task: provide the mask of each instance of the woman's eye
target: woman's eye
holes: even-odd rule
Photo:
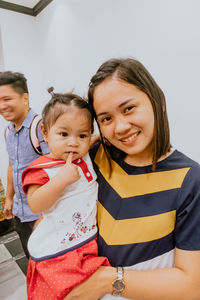
[[[130,111],[135,107],[133,105],[131,106],[126,107],[124,111],[125,113]]]
[[[109,116],[102,118],[101,121],[103,123],[109,122],[111,119],[111,117]]]
[[[61,132],[61,136],[66,137],[68,134],[65,132]]]
[[[80,138],[83,139],[87,137],[86,134],[80,134]]]

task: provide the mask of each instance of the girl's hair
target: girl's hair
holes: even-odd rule
[[[149,98],[152,105],[153,110],[154,114],[154,131],[152,143],[152,149],[153,155],[152,164],[152,168],[155,169],[158,159],[163,155],[170,151],[171,147],[170,142],[170,136],[168,120],[166,106],[165,98],[164,94],[151,75],[143,65],[138,60],[131,58],[121,58],[117,59],[111,59],[103,63],[91,79],[89,86],[88,95],[89,103],[92,108],[92,112],[96,120],[96,116],[93,105],[93,96],[95,88],[100,84],[106,79],[110,77],[118,78],[136,86],[140,90],[146,94]],[[121,157],[125,157],[127,155],[121,151],[113,146],[112,145],[113,154]],[[103,146],[108,157],[108,146],[106,146],[102,139]],[[109,157],[109,164],[111,165]]]
[[[52,96],[50,100],[44,107],[42,111],[42,118],[45,129],[49,129],[52,125],[54,125],[57,119],[63,114],[67,111],[66,105],[67,106],[74,106],[85,110],[91,122],[91,132],[93,132],[94,128],[93,122],[94,118],[91,111],[90,106],[86,100],[75,94],[71,93],[63,93],[65,94],[58,93],[54,93],[53,90],[54,90],[52,87],[48,89],[48,91]]]

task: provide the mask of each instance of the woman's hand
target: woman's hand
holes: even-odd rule
[[[116,268],[104,266],[102,266],[92,275],[86,280],[82,283],[75,287],[73,289],[64,299],[65,300],[97,300],[104,296],[106,294],[111,294],[112,292],[112,283],[113,281],[116,277]]]

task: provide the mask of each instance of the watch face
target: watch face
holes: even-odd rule
[[[122,291],[124,289],[125,285],[123,281],[118,279],[113,283],[114,288],[118,291]]]

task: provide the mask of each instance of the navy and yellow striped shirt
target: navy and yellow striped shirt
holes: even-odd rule
[[[151,166],[139,167],[130,166],[124,162],[118,162],[112,159],[112,174],[109,179],[109,169],[107,160],[102,146],[96,145],[91,152],[91,155],[94,160],[94,166],[98,177],[99,189],[98,216],[99,236],[98,240],[99,250],[99,255],[108,257],[112,266],[120,266],[129,267],[137,269],[152,269],[173,266],[174,254],[174,249],[177,248],[185,250],[200,250],[200,165],[189,158],[180,152],[176,150],[168,157],[162,161],[157,163],[156,170],[152,172]]]

